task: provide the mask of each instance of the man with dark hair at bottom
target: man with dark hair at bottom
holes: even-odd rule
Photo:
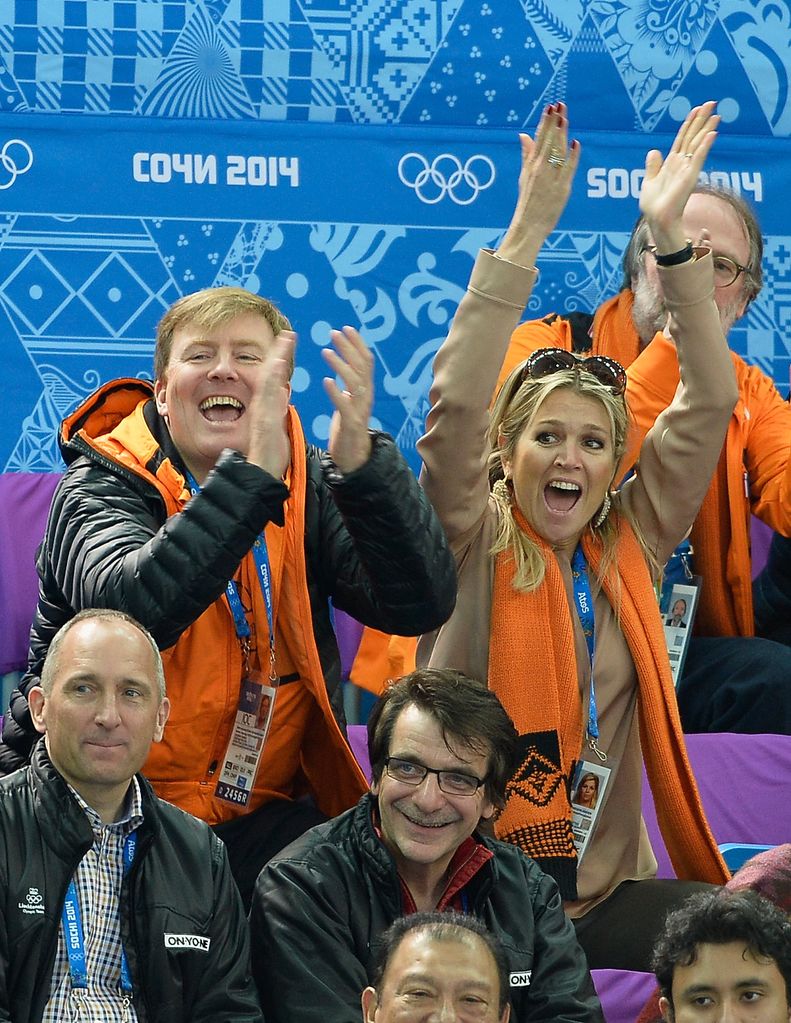
[[[753,891],[724,892],[714,891],[694,894],[683,906],[668,916],[664,932],[655,949],[653,964],[661,992],[660,1005],[663,1019],[670,1023],[788,1023],[791,1018],[791,922],[777,907]]]
[[[358,1017],[360,992],[374,977],[371,947],[396,918],[421,911],[464,912],[477,917],[507,948],[512,1023],[602,1023],[603,1018],[586,963],[571,923],[566,919],[556,883],[517,847],[488,838],[492,816],[504,805],[505,787],[515,768],[517,734],[494,692],[452,669],[420,669],[391,684],[375,706],[367,727],[373,779],[370,790],[351,811],[312,829],[276,856],[261,872],[254,893],[250,920],[253,969],[267,1023],[346,1023]]]
[[[50,643],[39,685],[29,691],[31,711],[36,728],[44,734],[34,749],[30,765],[0,782],[0,1019],[21,1023],[58,1023],[62,1020],[101,1020],[110,1023],[263,1023],[249,968],[248,934],[241,901],[231,875],[224,846],[205,824],[157,798],[139,771],[153,742],[160,742],[169,712],[162,661],[152,636],[126,614],[108,610],[86,610],[70,620]]]
[[[362,993],[363,1023],[421,1023],[425,1020],[441,1019],[445,1023],[508,1023],[510,1012],[508,962],[502,946],[477,918],[465,914],[418,913],[398,919],[378,940],[371,984]]]
[[[781,398],[772,379],[732,351],[740,397],[731,418],[720,461],[691,533],[691,551],[683,554],[683,571],[679,568],[674,581],[686,582],[688,570],[703,580],[693,634],[678,685],[679,712],[686,732],[791,732],[791,630],[786,627],[791,606],[791,543],[786,538],[775,542],[775,572],[758,586],[753,597],[749,523],[751,512],[784,538],[791,536],[791,406]],[[552,314],[516,328],[501,374],[500,381],[536,348],[561,347],[585,355],[611,356],[628,368],[627,399],[637,428],[632,439],[634,453],[659,414],[671,403],[680,379],[677,355],[656,263],[684,259],[685,252],[657,255],[649,230],[642,216],[635,225],[623,259],[624,277],[621,291],[590,313]],[[762,287],[762,234],[754,211],[739,194],[702,184],[690,196],[684,211],[684,230],[694,245],[706,234],[706,242],[713,249],[714,297],[725,336],[757,297]],[[680,554],[669,565],[681,565]]]

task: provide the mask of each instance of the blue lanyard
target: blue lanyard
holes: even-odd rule
[[[62,912],[62,916],[72,989],[86,989],[88,985],[84,938],[78,895],[75,881],[73,877],[68,886]],[[137,837],[134,831],[127,836],[123,848],[123,863],[124,877],[128,874],[134,859]],[[131,995],[133,988],[127,958],[122,944],[120,970],[121,974],[120,987],[125,994]]]
[[[581,545],[577,545],[571,562],[574,597],[580,622],[588,649],[591,667],[587,732],[587,737],[590,747],[601,760],[606,760],[606,755],[598,748],[599,730],[593,668],[594,664],[594,611],[589,579],[587,562]]]
[[[254,542],[252,552],[265,605],[269,632],[271,678],[275,678],[275,654],[273,601],[271,583],[271,571],[265,535],[262,531]],[[250,627],[246,617],[236,581],[231,578],[226,585],[226,596],[233,619],[236,632],[243,650],[246,661],[249,648]],[[200,492],[200,486],[187,469],[184,474],[192,496]]]

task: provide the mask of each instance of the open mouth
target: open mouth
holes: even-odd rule
[[[238,421],[246,408],[241,401],[233,397],[225,395],[208,397],[199,406],[200,414],[210,423],[226,423]]]
[[[556,480],[550,482],[544,489],[544,498],[547,506],[552,512],[565,513],[571,511],[580,499],[582,492],[581,488],[578,484],[568,481]]]

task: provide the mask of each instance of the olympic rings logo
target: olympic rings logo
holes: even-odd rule
[[[481,154],[472,155],[463,165],[455,155],[443,153],[433,159],[431,163],[420,153],[410,152],[401,157],[398,167],[399,180],[406,186],[413,189],[420,200],[426,204],[437,204],[447,195],[456,205],[465,206],[473,203],[481,192],[489,188],[494,182],[496,175],[494,164],[488,157]]]
[[[0,151],[0,191],[11,187],[20,175],[26,174],[33,164],[33,153],[29,145],[21,139],[12,139],[5,142]]]

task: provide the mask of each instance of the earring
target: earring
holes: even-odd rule
[[[607,492],[598,514],[591,524],[593,529],[598,529],[603,525],[607,517],[611,507],[611,500],[610,493]]]
[[[507,479],[501,478],[496,480],[492,487],[492,493],[507,504],[510,503],[511,497],[510,489]]]

